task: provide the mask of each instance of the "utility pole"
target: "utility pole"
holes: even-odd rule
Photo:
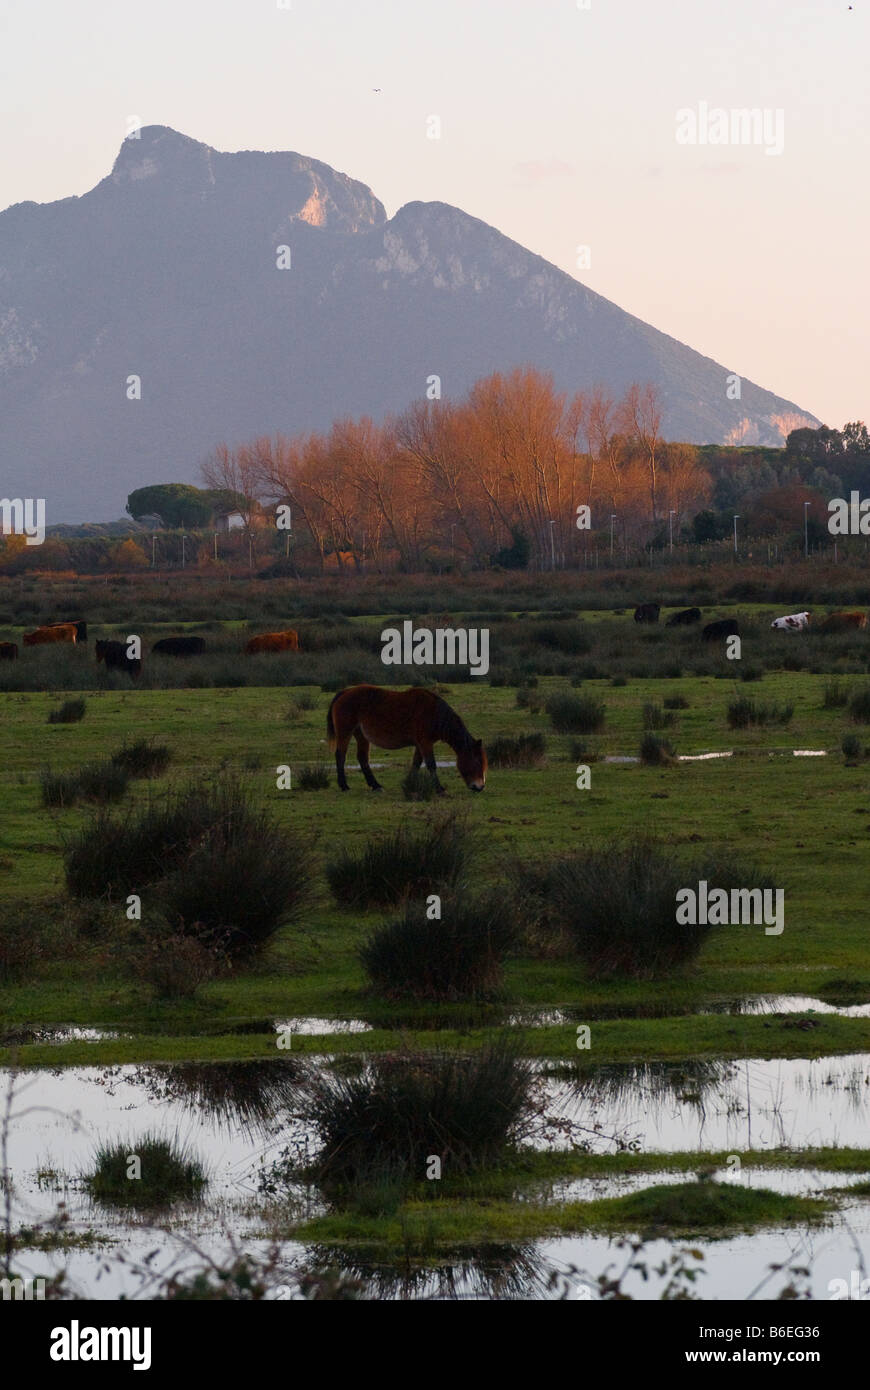
[[[551,528],[550,534],[551,542],[551,568],[555,571],[556,566],[555,557],[554,528],[556,523],[552,518],[549,523]]]
[[[734,552],[736,556],[738,548],[737,529],[737,523],[740,514],[735,514],[733,519],[734,523]]]
[[[614,523],[616,519],[616,514],[611,514],[610,519],[610,558],[613,559],[614,539]]]
[[[670,553],[673,554],[673,518],[675,514],[675,510],[671,509],[669,513],[669,543]]]
[[[808,500],[803,503],[804,509],[804,520],[805,542],[805,558],[808,558],[808,510],[811,504]]]

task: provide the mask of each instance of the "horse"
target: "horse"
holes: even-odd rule
[[[482,791],[486,781],[487,759],[482,741],[473,739],[457,712],[432,691],[420,686],[401,691],[361,683],[341,691],[332,699],[327,716],[327,733],[330,746],[335,752],[338,786],[343,791],[349,790],[345,772],[346,751],[351,737],[355,736],[360,767],[368,786],[376,792],[382,789],[371,770],[368,759],[370,745],[385,749],[415,747],[412,765],[417,770],[424,761],[439,794],[445,791],[438,778],[433,747],[439,740],[447,743],[456,754],[457,770],[471,791]]]

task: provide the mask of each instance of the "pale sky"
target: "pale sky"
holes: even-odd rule
[[[852,418],[870,419],[868,213],[870,0],[778,0],[589,1],[588,10],[571,0],[294,0],[285,8],[274,0],[0,0],[0,208],[27,199],[45,202],[86,191],[108,173],[131,117],[171,127],[220,149],[290,149],[319,159],[370,185],[391,215],[408,200],[443,200],[485,220],[632,313],[838,427]],[[784,152],[768,156],[759,145],[691,146],[676,142],[677,111],[707,108],[759,108],[783,112]],[[577,246],[591,247],[591,268],[577,269]],[[427,139],[427,117],[440,117],[442,138]]]

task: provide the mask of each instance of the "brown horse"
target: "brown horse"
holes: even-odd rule
[[[445,790],[438,779],[433,747],[439,740],[447,743],[456,753],[458,771],[471,791],[482,791],[486,780],[487,760],[482,741],[473,739],[458,714],[434,692],[421,687],[400,691],[364,684],[346,688],[333,698],[327,717],[327,735],[335,753],[338,784],[342,791],[349,790],[345,774],[346,751],[351,737],[355,736],[361,770],[371,790],[382,790],[371,770],[368,759],[370,744],[386,750],[414,746],[413,768],[419,768],[424,761],[439,793]]]

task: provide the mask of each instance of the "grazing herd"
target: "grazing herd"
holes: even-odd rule
[[[866,630],[870,624],[867,614],[860,612],[836,612],[826,617],[814,630],[825,634],[845,632],[851,630]],[[739,625],[736,619],[727,618],[706,624],[701,631],[702,640],[710,642],[739,635]],[[774,619],[770,625],[773,630],[795,632],[806,631],[810,625],[812,616],[809,610]],[[702,615],[701,609],[696,607],[675,612],[666,621],[666,626],[689,626],[701,621]],[[660,605],[653,603],[643,603],[634,610],[634,621],[641,624],[658,623],[660,615]]]
[[[77,645],[88,641],[87,624],[84,620],[68,620],[44,625],[23,636],[23,646],[28,647],[62,644]],[[139,678],[142,670],[142,657],[131,655],[127,643],[110,639],[98,639],[95,644],[96,663],[103,663],[106,669],[122,671],[132,678]],[[282,632],[265,634],[250,639],[243,648],[247,654],[268,653],[300,650],[297,631],[289,629]],[[160,656],[187,657],[201,655],[206,651],[206,640],[199,636],[174,636],[158,640],[151,649],[151,654]],[[12,641],[1,641],[0,646],[0,660],[16,660],[19,654],[18,644]]]

